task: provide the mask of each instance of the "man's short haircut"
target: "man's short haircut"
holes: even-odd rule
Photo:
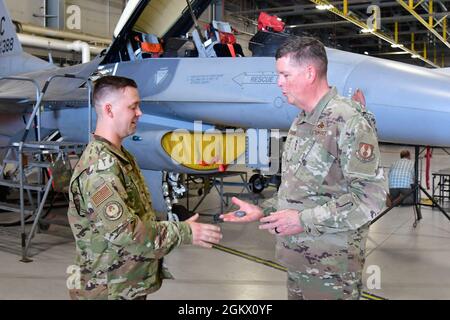
[[[132,87],[137,89],[137,85],[135,81],[129,78],[117,76],[104,76],[95,81],[94,85],[93,94],[93,98],[94,106],[98,106],[102,98],[108,93],[113,92],[124,89],[127,87]]]
[[[402,150],[400,154],[400,157],[401,159],[406,158],[410,158],[410,152],[407,150]]]
[[[310,37],[302,37],[294,36],[287,39],[278,49],[275,56],[277,60],[283,57],[289,56],[296,62],[300,64],[305,61],[314,63],[318,70],[319,76],[324,77],[327,73],[327,69],[328,61],[324,45],[318,40],[314,38]]]

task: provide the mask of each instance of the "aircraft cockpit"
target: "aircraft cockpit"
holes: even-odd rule
[[[152,58],[195,57],[244,57],[243,49],[236,41],[232,27],[227,22],[213,21],[207,25],[200,28],[197,21],[198,17],[206,10],[211,0],[192,0],[188,2],[184,0],[130,0],[119,21],[114,32],[115,41],[105,56],[103,64]]]

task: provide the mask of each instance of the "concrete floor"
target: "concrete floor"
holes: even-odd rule
[[[389,299],[450,299],[450,277],[448,271],[450,267],[450,222],[437,210],[426,207],[422,208],[423,220],[413,229],[414,215],[412,207],[399,207],[394,209],[372,226],[369,233],[367,257],[364,273],[365,291]],[[176,279],[165,281],[161,289],[148,297],[150,299],[286,299],[285,272],[232,254],[215,249],[210,250],[191,246],[184,246],[175,250],[164,259]],[[69,228],[52,225],[46,233],[37,234],[31,246],[32,263],[19,263],[20,251],[17,227],[0,228],[0,299],[68,299],[66,284],[66,268],[73,263],[74,253],[74,242]],[[274,261],[274,239],[269,233],[257,230],[257,224],[239,225],[221,223],[224,236],[221,245],[264,259]],[[211,214],[218,212],[220,204],[217,192],[212,191],[197,211],[207,214],[201,220],[212,222]],[[398,148],[387,147],[383,150],[383,165],[389,166],[397,156]],[[433,160],[433,171],[443,168],[450,157],[436,154]],[[380,280],[379,287],[373,288],[373,270],[380,270]],[[264,194],[271,194],[269,188]]]

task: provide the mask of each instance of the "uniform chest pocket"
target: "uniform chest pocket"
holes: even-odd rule
[[[286,142],[284,153],[284,164],[288,165],[293,164],[295,165],[299,160],[301,156],[309,152],[314,142],[314,141],[307,139],[306,142],[304,137],[298,136],[290,136]]]
[[[309,187],[317,188],[322,185],[325,178],[329,173],[331,167],[335,161],[335,157],[326,150],[321,144],[316,142],[312,142],[305,151],[299,155],[299,164],[298,168],[295,172],[295,176],[299,179],[305,184],[311,186]]]

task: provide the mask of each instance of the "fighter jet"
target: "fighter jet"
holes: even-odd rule
[[[161,186],[163,172],[190,173],[213,173],[240,159],[251,159],[249,144],[255,150],[267,149],[267,138],[256,135],[254,129],[275,129],[287,131],[299,110],[288,103],[277,86],[274,55],[244,57],[241,50],[229,40],[230,34],[224,26],[217,23],[205,34],[195,21],[210,4],[209,0],[193,0],[188,4],[183,0],[130,0],[115,30],[113,42],[106,53],[87,64],[64,69],[38,71],[22,75],[36,80],[42,85],[52,74],[75,74],[87,77],[95,77],[107,74],[131,77],[137,82],[142,100],[141,108],[143,112],[136,134],[123,143],[136,157],[151,191],[155,208],[164,212],[165,205]],[[344,96],[351,96],[358,87],[365,93],[368,108],[376,117],[380,142],[450,147],[450,90],[450,77],[426,68],[327,48],[329,63],[328,75],[330,83]],[[46,110],[43,115],[42,125],[48,128],[58,128],[65,140],[88,142],[87,88],[83,80],[65,79],[50,87],[43,100]],[[23,83],[0,81],[0,111],[22,115],[25,106],[34,100],[33,89]],[[14,130],[4,122],[0,127],[5,127],[0,134],[12,134]],[[9,18],[3,5],[1,13],[3,24],[8,24]],[[13,34],[12,28],[0,37],[2,42]],[[192,39],[185,36],[195,26]],[[18,59],[18,46],[12,54]],[[4,64],[4,55],[0,55],[0,65]]]

